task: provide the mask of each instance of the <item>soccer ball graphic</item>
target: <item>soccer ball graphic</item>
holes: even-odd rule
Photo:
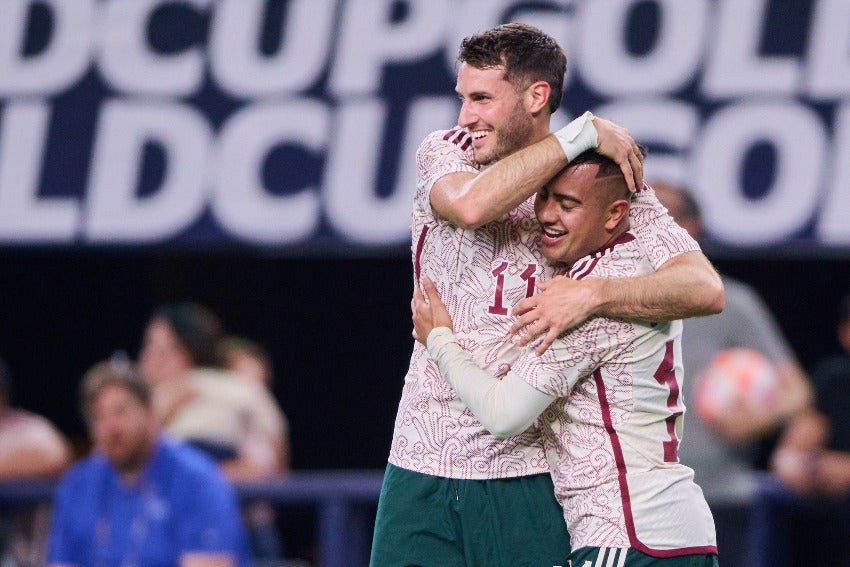
[[[720,351],[697,377],[695,394],[697,416],[707,422],[715,421],[726,412],[743,407],[768,411],[775,405],[778,395],[778,380],[772,365],[765,356],[755,350],[747,348],[732,348]]]

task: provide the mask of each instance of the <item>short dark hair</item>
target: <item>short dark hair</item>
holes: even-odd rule
[[[190,302],[174,302],[162,306],[155,310],[151,319],[164,321],[171,327],[180,343],[188,353],[194,366],[219,366],[218,351],[218,344],[223,335],[223,329],[220,319],[210,310],[198,304]]]
[[[461,44],[458,61],[479,69],[489,69],[504,65],[504,79],[513,84],[515,88],[523,88],[536,81],[545,80],[550,86],[549,110],[552,114],[559,108],[563,94],[563,88],[567,62],[566,55],[554,39],[537,28],[524,23],[507,23],[465,38]]]
[[[599,153],[594,149],[590,149],[580,154],[566,165],[562,171],[563,171],[586,164],[597,164],[599,168],[596,175],[596,179],[608,177],[618,177],[622,180],[622,184],[624,191],[623,197],[628,198],[630,193],[621,169],[619,165],[610,158]],[[638,144],[639,152],[645,158],[649,149],[644,145]]]
[[[151,408],[151,394],[148,384],[141,376],[134,365],[128,360],[118,357],[113,357],[112,359],[99,362],[92,366],[85,374],[81,383],[79,395],[81,412],[87,421],[90,421],[93,404],[102,391],[109,386],[117,386],[126,390],[144,406]]]

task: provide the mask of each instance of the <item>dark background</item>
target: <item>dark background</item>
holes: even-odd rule
[[[87,367],[121,349],[135,359],[147,317],[158,304],[175,299],[190,299],[207,305],[221,316],[228,331],[257,340],[272,352],[276,371],[275,393],[292,424],[293,466],[300,469],[331,468],[382,468],[386,463],[395,412],[412,346],[410,317],[411,267],[406,249],[379,257],[273,257],[245,251],[215,254],[51,249],[0,249],[0,352],[14,372],[17,404],[45,414],[82,446],[86,431],[77,411],[76,386]],[[850,292],[850,261],[841,258],[799,259],[754,259],[750,257],[716,259],[715,264],[724,272],[755,285],[771,308],[805,367],[838,349],[834,338],[835,308],[842,293]]]

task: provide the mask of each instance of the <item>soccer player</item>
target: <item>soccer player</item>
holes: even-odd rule
[[[536,281],[551,278],[553,271],[535,245],[539,231],[533,215],[533,193],[584,149],[595,148],[617,162],[629,187],[642,187],[640,150],[625,130],[587,113],[553,135],[549,133],[550,117],[560,104],[566,59],[557,43],[534,27],[508,23],[468,38],[462,44],[456,90],[462,102],[458,127],[429,134],[417,152],[417,185],[412,224],[414,274],[430,276],[448,306],[458,335],[474,344],[476,361],[499,374],[513,363],[510,306],[534,293]],[[486,431],[452,389],[446,385],[424,347],[416,345],[405,381],[377,514],[371,565],[510,566],[559,564],[569,551],[568,537],[553,491],[538,427],[501,441]],[[696,244],[666,216],[650,191],[640,191],[631,209],[638,238],[646,238],[657,273],[625,282],[582,287],[580,291],[592,290],[590,301],[582,300],[567,320],[581,321],[592,313],[623,317],[673,318],[716,312],[722,307],[722,285]]]
[[[573,551],[566,562],[572,565],[615,565],[619,567],[709,567],[718,565],[713,517],[691,470],[678,462],[677,452],[684,408],[681,401],[681,322],[626,321],[597,316],[557,340],[541,357],[524,348],[501,379],[469,355],[477,346],[468,337],[452,335],[452,321],[430,279],[423,282],[428,305],[417,285],[413,302],[414,337],[426,344],[441,373],[486,428],[500,439],[523,432],[535,422],[539,425],[554,484],[572,540]],[[540,246],[542,253],[572,279],[629,278],[654,271],[648,252],[630,229],[628,211],[631,197],[615,163],[590,151],[576,159],[538,193],[534,208],[541,225]]]

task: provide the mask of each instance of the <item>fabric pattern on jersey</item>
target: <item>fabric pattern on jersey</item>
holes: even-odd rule
[[[678,463],[677,450],[682,434],[682,413],[681,320],[667,323],[629,322],[595,317],[573,332],[558,339],[542,357],[522,356],[511,369],[539,390],[560,398],[540,416],[543,440],[552,469],[556,495],[562,505],[574,547],[630,547],[657,558],[717,552],[713,519],[700,489],[693,481],[693,470]],[[654,269],[646,251],[629,232],[611,247],[581,259],[572,266],[570,277],[617,278],[645,275]]]
[[[417,284],[422,273],[430,276],[453,319],[457,340],[479,366],[497,376],[504,376],[523,351],[510,341],[511,309],[521,299],[533,295],[537,281],[551,278],[555,273],[538,250],[539,226],[534,215],[533,196],[500,219],[473,230],[464,230],[436,217],[430,206],[430,191],[434,183],[445,175],[460,172],[478,173],[469,134],[461,128],[430,133],[417,150],[417,183],[412,222],[412,257]],[[393,465],[425,474],[462,479],[506,478],[550,471],[537,425],[521,434],[501,441],[488,433],[445,381],[423,345],[416,342],[398,408],[389,460]],[[630,213],[636,236],[651,253],[652,265],[656,268],[677,254],[699,249],[695,242],[668,217],[652,191],[646,188],[634,196]]]

